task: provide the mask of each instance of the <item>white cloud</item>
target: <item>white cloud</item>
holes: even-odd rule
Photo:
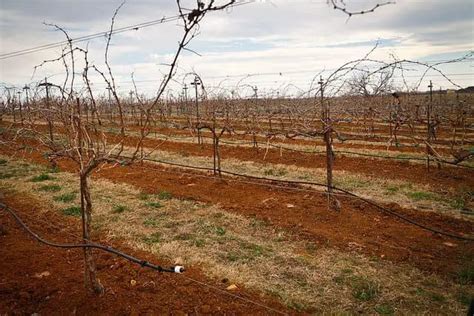
[[[306,87],[318,69],[330,69],[350,60],[363,56],[377,39],[393,41],[392,45],[380,48],[376,53],[377,58],[388,58],[389,54],[396,54],[399,58],[414,59],[427,58],[432,55],[453,56],[473,49],[472,18],[472,1],[466,0],[440,1],[422,1],[400,0],[396,5],[386,6],[369,15],[353,17],[346,23],[346,16],[340,12],[332,10],[324,0],[272,0],[273,5],[268,3],[256,3],[235,8],[228,12],[213,13],[207,16],[200,30],[200,34],[193,42],[190,47],[201,53],[202,58],[190,53],[183,54],[179,64],[183,72],[193,69],[209,80],[208,85],[215,85],[227,75],[254,73],[282,72],[282,75],[252,77],[247,80],[268,89],[290,83]],[[69,30],[72,38],[108,29],[113,10],[121,3],[116,1],[43,0],[39,1],[13,0],[3,0],[0,10],[1,17],[0,28],[2,53],[63,40],[62,35],[41,24],[45,21],[57,23]],[[110,52],[111,60],[116,77],[124,91],[131,88],[130,75],[134,71],[137,80],[158,80],[167,67],[158,65],[169,61],[182,31],[178,23],[174,22],[120,34],[114,37]],[[121,10],[117,19],[117,27],[138,23],[176,14],[174,1],[129,0]],[[55,49],[0,61],[0,81],[10,84],[22,85],[30,81],[33,67],[45,59],[57,56],[59,49]],[[90,59],[102,67],[105,40],[101,38],[89,43]],[[48,74],[62,73],[61,63],[40,69],[34,77],[38,80]],[[345,1],[355,10],[371,7],[377,1],[373,0]],[[444,70],[470,73],[473,65],[466,63],[461,66]],[[156,83],[145,81],[139,84],[147,92],[151,92]],[[459,77],[461,85],[474,84],[473,76]],[[232,86],[232,80],[228,80],[227,85]],[[60,74],[55,79],[62,80]]]

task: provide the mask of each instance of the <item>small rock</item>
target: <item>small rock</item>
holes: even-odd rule
[[[449,247],[457,247],[457,245],[453,243],[449,242],[444,242],[443,244]]]
[[[287,204],[287,206],[286,204],[287,208],[293,208],[296,206],[292,204]]]
[[[50,276],[52,274],[48,271],[43,271],[45,272],[37,273],[33,276],[36,278],[42,279],[41,278]]]
[[[232,285],[229,285],[226,289],[230,291],[236,290],[237,288],[238,287],[234,284],[230,284]]]

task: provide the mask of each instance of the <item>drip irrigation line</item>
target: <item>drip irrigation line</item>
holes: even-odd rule
[[[321,191],[315,191],[314,189],[298,187],[294,187],[269,183],[251,181],[247,181],[239,179],[233,178],[226,178],[227,181],[236,182],[245,184],[256,185],[275,188],[286,190],[298,191],[303,192],[315,193],[323,195],[327,195],[327,192]],[[154,162],[166,165],[170,165],[178,167],[201,170],[210,171],[214,171],[212,168],[198,167],[184,165],[162,161],[154,160]],[[213,176],[201,174],[192,174],[193,177],[203,178],[215,180],[220,179]],[[184,172],[173,171],[169,169],[159,170],[160,171],[178,175],[182,175]],[[348,196],[346,194],[336,193],[332,193],[332,195],[355,199],[354,197]],[[149,170],[158,171],[156,168],[148,167],[141,165],[140,168]],[[267,179],[270,181],[280,181],[277,179]],[[221,174],[226,172],[221,170]],[[326,184],[322,186],[326,188]]]
[[[359,196],[351,192],[337,187],[332,188],[336,190],[344,193],[359,199],[370,205],[374,206],[379,209],[386,213],[390,214],[408,223],[416,226],[425,230],[448,237],[455,239],[466,241],[474,242],[474,238],[457,235],[442,231],[431,227],[424,224],[419,223],[401,214],[378,204],[365,198]]]
[[[0,208],[2,208],[11,215],[16,221],[23,228],[35,239],[41,243],[57,248],[65,248],[69,249],[74,248],[96,248],[116,255],[124,258],[143,267],[147,267],[160,272],[167,272],[180,274],[185,279],[218,292],[222,293],[228,296],[260,307],[272,312],[283,315],[288,315],[286,313],[252,300],[226,291],[217,287],[195,279],[184,275],[184,268],[180,266],[177,266],[169,268],[164,268],[136,258],[110,247],[94,243],[80,244],[65,244],[52,242],[44,239],[30,229],[13,209],[0,202]]]
[[[147,261],[143,260],[137,258],[122,252],[114,248],[91,242],[89,242],[82,244],[70,244],[60,243],[49,241],[41,237],[30,229],[12,208],[1,202],[0,203],[0,207],[10,214],[21,227],[36,240],[39,242],[52,247],[65,249],[84,248],[91,248],[101,250],[115,255],[123,258],[127,260],[140,265],[140,266],[150,268],[159,272],[180,273],[184,272],[184,268],[180,266],[170,267],[168,268],[153,264]]]
[[[396,160],[413,161],[421,161],[426,162],[428,158],[414,157],[400,157],[383,155],[371,154],[350,151],[340,150],[334,150],[334,153],[339,154],[344,154],[375,158],[384,159]],[[308,150],[296,149],[280,145],[273,144],[269,143],[255,142],[263,147],[269,146],[275,148],[293,152],[311,154],[323,154],[327,151]],[[431,158],[441,163],[453,166],[458,167],[469,169],[474,169],[474,167],[462,164],[458,164],[444,160],[432,155],[430,155]],[[233,145],[252,145],[255,143],[251,141],[245,142],[220,140],[219,142],[224,144]],[[190,136],[183,137],[174,135],[173,136],[161,134],[158,134],[164,136],[166,142],[169,139],[174,140],[181,140],[186,138]],[[202,138],[212,139],[212,137],[203,135]],[[155,136],[156,140],[160,138]]]
[[[455,239],[474,242],[474,238],[457,235],[442,231],[417,222],[397,212],[387,208],[379,204],[369,200],[349,191],[333,186],[332,189],[339,191],[351,197],[362,201],[377,208],[382,211],[398,218],[410,224],[431,232]],[[262,177],[247,175],[228,171],[220,169],[220,173],[255,180],[263,181],[283,183],[295,185],[308,185],[328,188],[326,184],[306,181],[298,181],[274,179]],[[145,158],[144,161],[159,162],[157,163],[167,164],[180,167],[199,170],[214,171],[212,168],[198,167],[175,163],[165,162],[158,160]],[[289,187],[283,187],[287,189],[296,189]],[[315,192],[314,190],[310,190],[311,192]]]

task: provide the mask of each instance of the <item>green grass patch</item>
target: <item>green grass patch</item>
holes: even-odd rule
[[[61,186],[57,185],[44,185],[38,188],[39,191],[50,192],[57,192],[61,190]]]
[[[147,202],[145,205],[152,208],[160,208],[164,206],[159,202]]]
[[[149,199],[150,195],[145,193],[140,193],[138,197],[140,199],[138,200],[147,201]]]
[[[217,235],[222,236],[226,234],[226,229],[222,227],[216,227],[215,232]]]
[[[162,191],[158,193],[157,196],[160,200],[168,200],[172,198],[172,194],[170,192],[164,191]]]
[[[57,202],[61,202],[65,203],[72,202],[75,198],[75,193],[67,193],[65,194],[64,194],[56,196],[53,197],[53,200]]]
[[[15,174],[11,173],[0,173],[0,179],[7,179],[11,178],[15,176]]]
[[[115,205],[112,210],[112,213],[119,214],[125,212],[128,208],[126,206],[122,205]]]
[[[159,225],[158,221],[156,219],[152,218],[148,218],[143,221],[143,225],[147,227],[158,227]]]
[[[281,177],[287,175],[287,171],[283,168],[279,168],[275,169],[271,168],[269,169],[265,169],[264,171],[264,175],[267,176],[274,176]]]
[[[377,297],[380,291],[379,286],[377,283],[364,277],[352,277],[350,283],[351,288],[352,286],[352,293],[353,297],[361,301],[369,301]]]
[[[459,283],[466,285],[469,284],[474,284],[474,264],[469,264],[461,269],[458,273],[458,279]]]
[[[143,242],[147,244],[152,244],[159,243],[161,240],[161,233],[157,232],[155,232],[148,236],[143,237]]]
[[[386,187],[386,193],[390,195],[394,194],[400,191],[400,187],[396,186],[390,186]]]
[[[57,166],[53,166],[55,167],[51,167],[49,170],[50,173],[59,173],[60,171],[59,167]]]
[[[415,201],[428,200],[438,200],[438,198],[436,194],[430,192],[420,191],[416,191],[412,192],[409,192],[405,194],[411,199]]]
[[[42,174],[36,176],[31,179],[31,182],[41,182],[49,180],[53,180],[54,178],[50,176],[50,175],[46,173],[42,173]]]
[[[456,294],[456,299],[462,304],[466,306],[469,306],[472,299],[473,301],[474,297],[474,296],[462,290]]]
[[[205,244],[205,240],[197,238],[193,240],[193,245],[200,248],[205,246],[206,242]]]
[[[376,312],[380,315],[392,315],[395,313],[394,308],[387,304],[382,304],[380,305],[379,305],[374,308]]]
[[[81,207],[77,206],[71,206],[73,207],[69,207],[62,210],[62,212],[64,215],[73,216],[81,216]]]

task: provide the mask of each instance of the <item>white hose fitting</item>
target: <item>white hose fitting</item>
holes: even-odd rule
[[[183,266],[175,266],[174,268],[174,272],[177,273],[181,273],[185,271],[183,270],[185,270]]]

